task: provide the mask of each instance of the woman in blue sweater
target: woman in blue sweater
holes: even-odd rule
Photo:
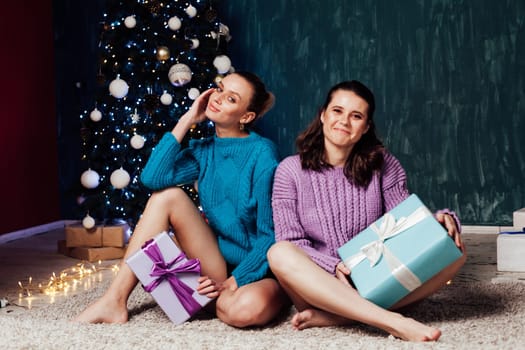
[[[276,149],[272,142],[249,130],[250,125],[263,115],[273,104],[273,96],[256,75],[245,72],[237,72],[224,77],[216,88],[207,90],[196,99],[191,107],[180,119],[172,131],[165,134],[153,151],[141,175],[142,182],[154,191],[133,234],[123,261],[139,249],[144,242],[161,232],[172,228],[179,245],[189,258],[197,258],[201,261],[202,275],[198,292],[216,298],[216,315],[224,322],[236,327],[264,325],[274,318],[286,302],[286,297],[276,280],[268,277],[269,271],[266,253],[275,240],[271,206],[271,191],[274,172],[279,161]],[[138,281],[134,274],[126,264],[122,264],[118,274],[104,295],[74,319],[79,322],[102,323],[125,323],[128,319],[127,300]],[[214,122],[216,134],[210,138],[190,141],[188,148],[181,148],[181,142],[192,125],[202,122],[207,118]],[[176,185],[197,183],[201,205],[207,220],[204,219],[189,197]]]

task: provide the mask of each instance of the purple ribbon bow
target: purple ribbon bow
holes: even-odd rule
[[[143,249],[144,253],[154,262],[150,275],[157,278],[143,288],[150,294],[162,281],[167,280],[178,299],[190,316],[199,310],[201,306],[192,296],[194,290],[180,280],[176,275],[180,273],[200,273],[200,262],[196,259],[190,259],[179,265],[172,267],[186,258],[185,254],[182,252],[174,259],[166,264],[158,246],[155,242],[147,242]]]

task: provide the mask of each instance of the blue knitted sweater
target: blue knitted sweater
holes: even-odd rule
[[[142,183],[153,191],[182,184],[193,184],[197,179],[200,202],[210,226],[217,236],[219,248],[227,263],[234,266],[232,273],[239,287],[261,279],[268,273],[267,250],[275,241],[271,204],[271,193],[273,182],[273,176],[279,160],[275,145],[271,141],[251,131],[247,138],[225,138],[213,137],[191,141],[188,147],[183,149],[171,132],[165,134],[153,151],[141,175]]]

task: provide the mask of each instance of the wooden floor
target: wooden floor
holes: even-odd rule
[[[76,265],[79,261],[57,253],[57,241],[64,238],[64,233],[62,229],[58,229],[41,234],[5,243],[0,245],[0,298],[6,298],[11,304],[19,304],[26,308],[54,302],[58,298],[68,296],[59,294],[49,296],[36,294],[29,300],[25,298],[20,298],[20,289],[18,285],[18,281],[26,282],[30,276],[35,284],[39,281],[47,281],[53,274]],[[463,234],[468,256],[467,262],[456,278],[456,282],[481,281],[493,282],[512,281],[525,282],[525,273],[497,272],[496,242],[497,234],[475,233]],[[113,278],[111,271],[105,271],[103,276],[97,278]],[[118,262],[118,261],[103,262],[107,266]],[[91,284],[86,284],[83,288],[90,288]],[[7,312],[4,308],[2,312]]]

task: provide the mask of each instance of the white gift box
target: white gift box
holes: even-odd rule
[[[525,230],[525,208],[523,208],[513,212],[513,227],[517,230]]]
[[[525,232],[521,231],[522,232],[501,232],[497,238],[497,270],[500,271],[521,272],[525,272]]]

